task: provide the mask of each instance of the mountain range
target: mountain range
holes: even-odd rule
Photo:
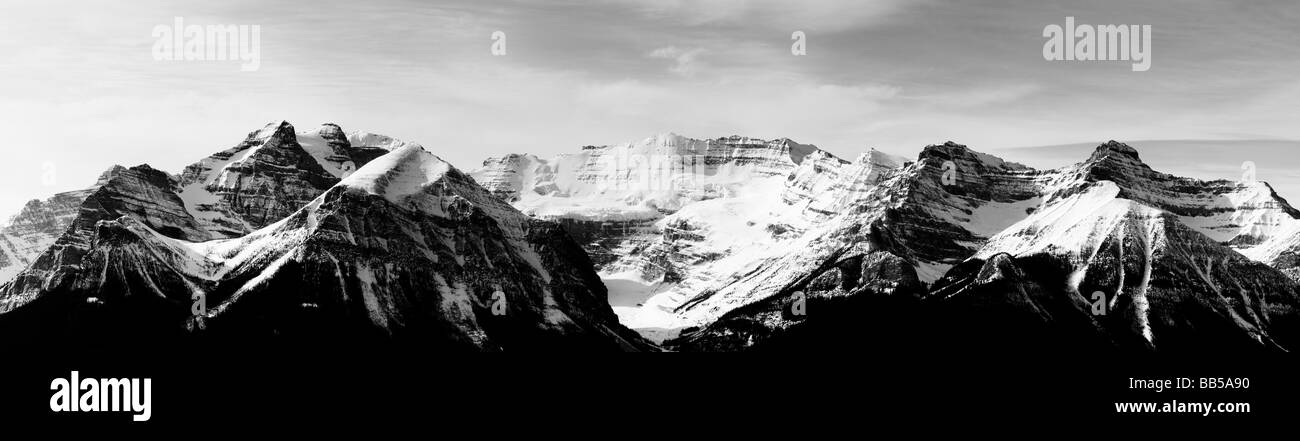
[[[652,350],[656,348],[620,324],[605,301],[606,292],[585,254],[556,224],[524,216],[422,147],[367,133],[346,133],[332,124],[299,133],[285,121],[251,132],[243,141],[171,175],[144,165],[116,170],[116,175],[89,191],[59,237],[0,290],[0,332],[39,342],[167,344],[193,340],[241,343],[274,339],[311,345],[359,347],[378,341],[408,343],[426,350],[473,351],[520,350]]]
[[[1298,213],[1265,182],[1198,181],[1160,173],[1144,164],[1135,148],[1113,141],[1102,143],[1085,161],[1059,169],[1037,170],[952,143],[926,146],[914,161],[870,151],[850,162],[791,140],[762,141],[739,137],[695,140],[669,134],[621,145],[584,148],[581,153],[546,160],[522,154],[490,159],[472,176],[526,213],[567,224],[596,258],[608,286],[635,300],[615,307],[624,323],[676,350],[726,350],[811,344],[835,336],[854,335],[845,345],[882,339],[863,330],[921,329],[926,338],[886,337],[884,343],[903,345],[956,341],[1005,342],[1008,335],[1051,343],[1057,333],[1096,347],[1140,350],[1177,349],[1218,342],[1225,348],[1289,349],[1295,340]],[[1092,313],[1097,292],[1104,297],[1104,314]],[[672,167],[679,162],[706,165],[702,168]]]
[[[477,169],[463,173],[420,145],[327,124],[301,132],[282,120],[248,134],[243,140],[172,174],[145,166],[110,168],[89,188],[31,202],[0,231],[0,332],[30,341],[228,341],[277,340],[326,344],[402,342],[433,350],[709,351],[831,349],[1022,348],[1145,352],[1290,351],[1300,344],[1300,258],[1300,213],[1263,181],[1202,181],[1161,173],[1144,164],[1136,148],[1116,141],[1104,142],[1080,163],[1041,171],[950,142],[926,146],[914,160],[871,150],[850,161],[794,140],[735,136],[700,140],[669,133],[619,145],[587,146],[549,159],[523,153],[488,159]]]

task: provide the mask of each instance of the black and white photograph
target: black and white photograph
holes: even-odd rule
[[[0,426],[247,428],[267,423],[502,427],[536,418],[543,425],[611,425],[610,432],[687,430],[701,419],[718,426],[845,427],[975,416],[991,421],[1198,425],[1217,423],[1280,427],[1300,411],[1300,208],[1300,126],[1300,4],[1288,0],[1086,1],[937,0],[281,1],[0,0],[0,123],[7,166],[0,186]]]

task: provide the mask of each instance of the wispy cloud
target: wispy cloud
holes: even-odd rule
[[[698,57],[706,51],[701,48],[680,49],[674,46],[668,46],[655,49],[648,54],[649,57],[654,58],[668,59],[673,61],[673,65],[668,69],[672,72],[681,75],[688,76],[692,75],[698,70],[699,66]]]
[[[841,31],[874,25],[906,7],[919,5],[924,0],[879,0],[846,4],[842,1],[828,0],[783,1],[777,0],[735,1],[731,0],[627,0],[623,2],[632,5],[651,19],[672,20],[693,25],[720,26],[756,26],[785,28],[793,26],[814,27],[821,31]]]

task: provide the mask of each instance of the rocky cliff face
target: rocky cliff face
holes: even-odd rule
[[[1263,182],[1197,181],[1159,173],[1143,163],[1136,149],[1112,140],[1077,165],[1038,171],[949,142],[925,147],[913,162],[871,150],[851,162],[789,140],[762,141],[739,137],[699,141],[668,134],[618,146],[591,147],[552,159],[518,154],[491,160],[473,174],[462,173],[416,145],[330,125],[299,132],[283,122],[251,133],[243,142],[172,175],[145,166],[112,169],[94,188],[32,203],[3,230],[7,243],[25,239],[30,256],[12,281],[0,286],[0,331],[71,342],[129,339],[336,342],[404,342],[440,350],[652,350],[657,348],[619,322],[683,351],[899,348],[1138,351],[1286,351],[1300,346],[1300,287],[1286,272],[1295,272],[1300,214]],[[193,299],[205,298],[206,310],[194,315]]]
[[[731,310],[702,327],[690,329],[680,337],[669,342],[671,348],[687,351],[793,350],[811,351],[849,347],[864,349],[885,340],[882,336],[897,333],[899,329],[891,325],[906,322],[901,316],[915,309],[926,290],[909,262],[890,253],[878,251],[854,251],[826,260],[824,265],[814,270],[806,277],[784,287],[776,294]]]
[[[1070,169],[1066,176],[1081,176],[1085,182],[1112,181],[1118,185],[1122,197],[1164,210],[1178,217],[1181,222],[1215,241],[1228,245],[1245,256],[1283,270],[1294,270],[1299,263],[1295,258],[1300,247],[1300,213],[1282,198],[1265,182],[1202,181],[1169,175],[1152,170],[1142,162],[1136,150],[1124,144],[1112,141],[1098,147],[1088,161]]]
[[[750,142],[737,137],[706,141],[660,136],[618,147],[588,147],[580,154],[547,161],[523,154],[488,161],[474,176],[500,197],[535,216],[564,219],[568,228],[578,231],[612,286],[645,286],[637,304],[618,308],[624,321],[662,339],[674,336],[663,327],[685,332],[667,344],[682,351],[786,347],[809,338],[864,334],[852,316],[825,312],[887,307],[915,320],[936,315],[920,311],[952,310],[999,303],[982,297],[974,303],[951,291],[1002,291],[1006,302],[1025,310],[1023,329],[1069,329],[1058,333],[1086,346],[1143,350],[1182,347],[1187,324],[1203,320],[1216,336],[1239,335],[1257,347],[1286,347],[1268,323],[1287,323],[1292,316],[1293,284],[1276,271],[1295,271],[1300,215],[1264,183],[1193,180],[1160,173],[1145,165],[1134,148],[1114,141],[1103,144],[1084,162],[1055,170],[1036,170],[952,143],[927,146],[913,162],[872,151],[851,162],[786,141]],[[1077,198],[1114,188],[1113,199],[1133,204],[1123,217],[1159,219],[1160,231],[1176,231],[1182,247],[1193,246],[1232,265],[1229,278],[1187,288],[1202,306],[1198,309],[1167,297],[1143,315],[1129,310],[1126,326],[1091,318],[1079,284],[1099,265],[1092,254],[1065,253],[1059,241],[1111,237],[1113,231],[1127,231],[1098,217],[1079,221],[1059,213],[1096,214],[1098,208]],[[1191,260],[1166,258],[1150,268],[1154,275],[1189,275]],[[739,153],[705,158],[706,170],[668,166],[691,154],[720,152],[725,145]],[[1117,331],[1140,320],[1166,322],[1163,338]],[[992,276],[968,289],[953,277],[982,270]],[[791,312],[795,303],[823,314],[817,323]],[[1255,287],[1220,299],[1219,284]],[[1080,221],[1086,226],[1065,236],[1047,234]],[[1133,247],[1134,235],[1120,236],[1113,248]],[[1270,310],[1241,310],[1241,304],[1272,305]],[[1152,263],[1167,252],[1153,243]],[[1120,296],[1137,296],[1134,290],[1120,291]],[[950,337],[937,332],[929,342]],[[1151,280],[1148,285],[1174,282]]]
[[[103,173],[93,186],[87,189],[60,193],[46,200],[31,200],[19,213],[12,217],[4,227],[0,228],[0,283],[7,282],[29,265],[65,231],[76,216],[83,201],[91,194],[125,169],[119,166],[115,166]]]
[[[236,147],[216,154],[186,168],[178,179],[156,170],[116,166],[105,172],[92,188],[59,194],[46,201],[32,201],[0,232],[0,281],[10,281],[60,239],[84,209],[95,212],[79,218],[89,223],[121,215],[120,208],[142,216],[157,216],[152,221],[166,235],[197,240],[242,236],[256,227],[295,211],[356,167],[386,152],[385,147],[402,143],[389,138],[365,134],[345,134],[337,125],[329,124],[298,134],[288,122],[277,122],[252,133]],[[75,243],[82,244],[93,225],[81,225],[79,231],[70,231]],[[127,175],[103,194],[95,195],[118,175]],[[76,252],[65,242],[58,245],[60,252]],[[36,268],[33,273],[45,277],[51,268]],[[35,281],[28,280],[17,284],[24,288]],[[355,148],[349,136],[360,142]]]
[[[635,284],[656,286],[651,294],[657,298],[649,304],[615,307],[622,314],[659,314],[663,307],[675,307],[704,288],[743,269],[762,254],[780,249],[861,196],[905,161],[874,151],[854,162],[845,161],[815,147],[783,139],[767,141],[737,136],[702,141],[669,134],[620,145],[583,148],[580,153],[544,160],[531,155],[514,155],[486,160],[483,168],[471,173],[479,183],[524,212],[540,218],[558,220],[582,242],[605,276],[636,279]],[[673,327],[662,322],[651,326]]]
[[[342,165],[365,154],[328,126],[320,132],[325,143],[292,145],[282,124],[253,134],[223,167],[188,167],[190,178],[206,176],[214,182],[307,185],[337,164],[336,183],[268,225],[231,239],[229,225],[202,220],[219,208],[234,219],[268,212],[243,211],[241,186],[218,185],[212,188],[232,190],[231,204],[195,209],[192,184],[143,165],[124,171],[88,197],[66,233],[13,282],[0,286],[0,331],[59,341],[109,342],[127,339],[159,342],[228,340],[254,342],[268,339],[334,345],[405,342],[430,350],[648,350],[654,347],[620,325],[607,303],[605,290],[585,254],[558,225],[524,216],[474,183],[472,179],[416,145],[389,140],[382,145],[395,148],[354,171]],[[199,316],[192,315],[192,303],[201,295],[207,307]],[[347,153],[322,156],[319,145]]]
[[[1189,353],[1285,350],[1295,347],[1300,288],[1278,270],[1247,258],[1182,224],[1175,215],[1123,199],[1108,199],[1100,209],[1069,223],[1057,221],[1046,227],[1036,219],[1005,235],[1052,235],[1059,247],[1042,247],[1023,242],[1006,252],[992,250],[1005,247],[1003,236],[976,257],[961,264],[938,282],[927,300],[953,311],[962,310],[965,317],[948,321],[951,328],[965,331],[947,336],[965,343],[987,345],[989,341],[1014,342],[1041,347],[1066,342],[1139,351],[1156,350]],[[1107,181],[1079,196],[1086,199],[1118,193]],[[1059,206],[1044,210],[1043,217],[1056,217]]]
[[[194,241],[211,240],[211,234],[203,229],[185,207],[173,184],[172,178],[164,172],[143,165],[123,170],[88,196],[81,204],[77,214],[63,234],[10,282],[0,287],[0,312],[5,312],[24,305],[47,291],[63,289],[76,283],[84,271],[83,260],[92,249],[102,223],[114,221],[122,217],[131,217],[148,228],[165,236]]]
[[[477,181],[490,191],[515,204],[528,213],[545,217],[583,217],[595,220],[641,218],[657,218],[694,202],[728,196],[731,186],[774,176],[784,177],[808,157],[821,151],[812,146],[785,139],[767,141],[737,136],[706,140],[693,139],[670,133],[658,135],[636,142],[617,145],[583,147],[579,153],[543,159],[525,153],[487,159],[481,168],[470,173]]]
[[[337,125],[327,124],[297,134],[288,122],[277,122],[253,132],[240,144],[187,167],[175,183],[188,211],[195,217],[200,229],[215,238],[237,237],[295,210],[358,167],[396,147],[407,144],[385,136],[360,132],[346,133]],[[31,201],[0,230],[0,283],[11,280],[63,234],[77,214],[83,201],[126,167],[116,166],[103,174],[94,186],[87,189],[61,193],[49,199]]]
[[[824,328],[853,332],[852,317],[827,313],[819,323],[811,310],[803,322],[775,320],[754,310],[762,305],[789,305],[795,292],[806,297],[818,275],[849,256],[883,253],[909,263],[921,282],[932,283],[906,311],[933,334],[924,343],[1033,341],[1040,346],[1068,342],[1094,348],[1191,351],[1199,344],[1220,349],[1278,349],[1294,347],[1299,294],[1295,283],[1254,249],[1260,242],[1285,241],[1284,228],[1266,227],[1294,222],[1293,210],[1281,199],[1260,199],[1266,184],[1198,181],[1161,174],[1142,164],[1134,148],[1110,141],[1079,165],[1038,172],[952,144],[926,147],[916,163],[903,167],[856,204],[798,242],[794,254],[765,256],[745,274],[703,291],[674,310],[702,324],[670,344],[687,350],[734,346],[734,335],[764,335],[773,342]],[[1095,291],[1105,294],[1112,314],[1094,318],[1089,300]],[[1241,240],[1242,235],[1263,231],[1268,240]],[[762,348],[763,338],[748,343]]]
[[[238,237],[285,217],[335,184],[344,176],[387,150],[378,147],[354,146],[337,125],[327,124],[315,130],[298,134],[288,122],[278,122],[249,134],[243,142],[229,149],[215,154],[185,168],[179,179],[182,196],[205,230],[211,231],[215,237]]]

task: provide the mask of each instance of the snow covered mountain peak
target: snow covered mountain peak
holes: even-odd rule
[[[584,146],[579,152],[545,159],[529,155],[511,155],[486,160],[483,167],[470,173],[485,188],[527,213],[549,218],[573,215],[587,219],[622,220],[632,219],[645,220],[655,219],[698,201],[714,199],[734,194],[737,187],[769,177],[785,177],[811,155],[830,155],[813,146],[800,144],[784,139],[770,141],[740,136],[703,140],[667,133],[652,136],[637,142],[603,146]],[[840,162],[837,157],[829,162]]]
[[[356,149],[378,149],[386,151],[390,151],[409,144],[414,144],[395,138],[362,130],[346,131],[339,125],[331,122],[327,122],[313,128],[297,132],[298,139],[309,149],[314,146],[305,145],[309,140],[303,140],[304,137],[324,140],[326,144],[334,150],[351,148]],[[339,152],[325,152],[326,154]]]
[[[4,225],[0,226],[0,283],[7,282],[29,265],[61,236],[77,216],[84,201],[97,190],[130,169],[115,164],[100,175],[93,185],[85,189],[58,193],[47,199],[33,199],[27,202],[19,212],[8,219]]]
[[[452,168],[449,164],[416,144],[407,144],[370,162],[341,181],[338,185],[362,190],[369,193],[382,196],[392,202],[398,203],[407,196],[420,193],[427,187],[433,185],[443,178]]]
[[[890,154],[873,149],[868,152],[860,155],[856,157],[852,164],[863,166],[869,166],[881,170],[887,169],[892,170],[901,168],[916,162],[906,157]]]
[[[239,144],[187,166],[180,175],[178,185],[187,209],[205,229],[220,237],[238,237],[287,216],[371,160],[388,152],[387,148],[401,143],[390,138],[368,137],[356,142],[342,135],[342,129],[332,123],[299,132],[286,121],[278,121],[252,132]]]
[[[261,145],[273,147],[277,147],[293,145],[297,143],[296,132],[294,126],[285,120],[275,122],[271,122],[261,129],[249,134],[245,142],[251,145]]]
[[[653,135],[642,140],[638,145],[661,146],[688,146],[694,142],[699,141],[681,135],[674,132],[664,132]]]
[[[1002,168],[1016,170],[1030,170],[1030,168],[1020,164],[1006,161],[996,156],[976,151],[965,145],[956,143],[952,141],[948,141],[943,144],[935,144],[926,146],[918,156],[918,161],[924,162],[928,160],[941,165],[948,161],[956,162],[959,170],[963,164],[975,165],[980,168]]]
[[[1171,348],[1195,341],[1198,328],[1220,327],[1222,340],[1241,339],[1251,345],[1276,348],[1286,327],[1270,328],[1270,320],[1296,316],[1297,284],[1282,273],[1297,274],[1300,264],[1300,224],[1292,208],[1265,184],[1188,179],[1157,172],[1142,162],[1135,148],[1114,141],[1102,144],[1083,162],[1054,170],[1036,170],[950,142],[925,147],[918,158],[857,185],[845,186],[862,157],[848,167],[821,167],[838,171],[830,187],[798,174],[791,178],[813,201],[806,210],[823,214],[792,234],[793,240],[749,256],[747,263],[721,261],[697,272],[713,275],[709,283],[676,285],[688,299],[677,303],[667,323],[686,327],[685,333],[667,344],[685,350],[752,346],[805,327],[826,327],[825,321],[803,321],[786,313],[793,292],[821,301],[824,309],[850,295],[862,302],[900,291],[895,289],[857,291],[870,272],[862,261],[895,261],[903,266],[895,276],[925,301],[957,305],[958,318],[994,304],[1030,324],[1019,331],[1025,334],[1042,320],[1070,316],[1080,334],[1110,344]],[[1125,320],[1092,324],[1084,296],[1097,290],[1112,297],[1110,308],[1125,309]],[[709,234],[697,228],[693,241],[710,242]],[[969,319],[976,328],[1001,316]],[[843,330],[861,326],[854,316],[847,316]],[[1201,325],[1182,327],[1196,314]],[[678,238],[669,249],[692,244]],[[1248,310],[1240,305],[1278,305]],[[801,170],[815,177],[834,174]],[[960,330],[943,321],[934,324]],[[839,193],[855,197],[828,198]]]
[[[1107,155],[1116,154],[1125,156],[1137,161],[1141,161],[1137,150],[1127,144],[1113,140],[1110,140],[1099,145],[1092,154],[1091,159],[1097,159]]]
[[[11,281],[0,285],[0,332],[33,340],[172,342],[195,334],[313,342],[334,346],[365,342],[411,342],[423,350],[653,350],[653,346],[617,323],[599,279],[582,249],[556,224],[526,217],[420,146],[370,134],[359,137],[384,143],[355,146],[335,124],[295,133],[287,123],[272,123],[235,146],[188,167],[179,177],[144,166],[123,169],[83,200],[76,198],[71,226]],[[207,312],[196,318],[189,306],[193,295],[206,295]],[[359,165],[358,170],[331,169],[338,161]]]
[[[892,168],[897,168],[909,160],[904,157],[893,155],[871,148],[866,152],[859,154],[852,162],[856,164],[872,164],[883,167]]]
[[[1142,161],[1137,150],[1126,144],[1114,141],[1109,141],[1098,146],[1088,159],[1078,165],[1079,169],[1084,170],[1088,179],[1093,181],[1104,180],[1114,180],[1122,186],[1132,183],[1140,183],[1146,181],[1163,181],[1175,179],[1184,179],[1155,171]]]
[[[484,161],[481,169],[465,174],[419,145],[326,123],[303,131],[280,120],[250,133],[239,144],[194,163],[177,177],[145,166],[109,169],[91,190],[36,203],[4,231],[0,269],[22,272],[7,285],[0,285],[0,310],[23,307],[42,295],[94,296],[102,303],[125,305],[123,298],[101,296],[105,286],[127,286],[137,298],[182,304],[191,291],[207,292],[215,312],[205,318],[228,327],[249,326],[270,312],[280,327],[315,332],[344,328],[390,335],[427,329],[458,329],[449,345],[481,348],[528,347],[537,336],[585,335],[616,345],[643,347],[615,324],[615,318],[676,349],[747,348],[811,326],[784,311],[795,292],[805,294],[819,324],[834,319],[821,311],[913,301],[941,303],[978,318],[988,306],[1023,321],[1065,317],[1081,330],[1141,347],[1175,347],[1204,329],[1270,347],[1296,347],[1276,318],[1294,314],[1300,288],[1287,274],[1300,274],[1300,213],[1263,182],[1201,181],[1157,172],[1142,162],[1136,148],[1116,141],[1103,142],[1083,162],[1040,171],[952,142],[926,146],[914,160],[870,149],[850,161],[786,138],[768,140],[739,136],[697,140],[670,132],[623,144],[589,147],[550,158],[515,153]],[[1123,317],[1098,323],[1087,313],[1084,295],[1103,290]],[[503,318],[487,313],[488,295],[500,290],[510,298],[511,313]],[[297,319],[306,311],[332,320],[325,329]],[[848,329],[860,325],[860,317],[845,314]],[[160,304],[183,321],[185,311]],[[51,309],[36,315],[43,319],[62,313]]]
[[[96,181],[95,186],[101,186],[107,184],[112,179],[119,175],[128,168],[120,165],[112,165],[109,169],[102,173]]]
[[[387,136],[364,131],[353,131],[347,133],[347,139],[353,147],[362,148],[376,148],[390,151],[409,143],[405,141]]]
[[[343,130],[340,125],[330,122],[321,124],[321,126],[315,130],[324,135],[335,136],[341,136],[345,137]]]
[[[814,146],[801,144],[787,138],[780,138],[772,140],[736,135],[711,139],[699,139],[687,137],[673,132],[665,132],[636,141],[613,145],[583,147],[583,151],[597,151],[615,155],[680,155],[712,158],[725,157],[721,160],[728,160],[735,156],[766,157],[791,162],[796,165],[800,164],[806,156],[820,150]]]

